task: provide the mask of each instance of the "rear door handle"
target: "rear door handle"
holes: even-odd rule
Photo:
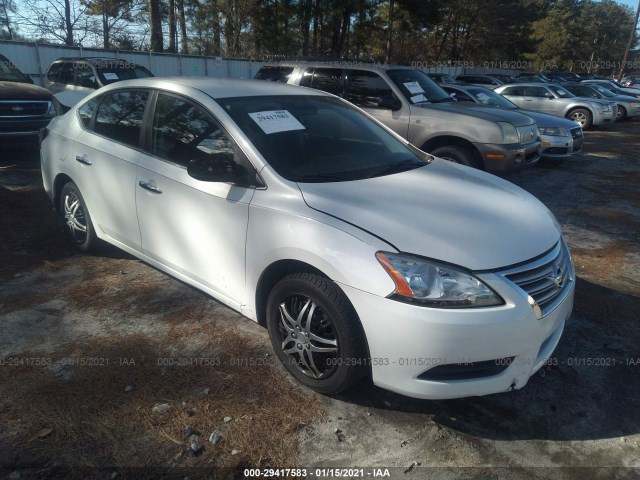
[[[139,181],[139,186],[153,193],[159,194],[163,193],[161,192],[163,191],[156,186],[144,181]]]
[[[84,155],[80,156],[81,155],[78,155],[75,157],[76,161],[77,161],[85,165],[92,165],[92,162],[87,159]]]

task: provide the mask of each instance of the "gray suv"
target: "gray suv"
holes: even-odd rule
[[[605,100],[577,97],[560,85],[544,83],[519,83],[499,87],[494,90],[522,108],[549,114],[566,117],[579,123],[584,130],[594,126],[615,121],[617,117],[617,103]]]
[[[524,114],[487,107],[468,109],[454,101],[446,92],[421,71],[403,66],[383,66],[372,64],[358,64],[306,63],[295,62],[264,65],[255,78],[316,88],[342,97],[359,107],[421,149],[436,156],[459,163],[497,173],[519,170],[525,165],[535,164],[539,160],[540,140],[537,126],[531,118]]]

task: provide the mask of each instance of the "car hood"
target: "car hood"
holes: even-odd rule
[[[463,102],[450,102],[439,104],[430,104],[424,107],[416,106],[412,106],[412,115],[420,115],[421,110],[434,110],[438,111],[456,113],[485,120],[493,122],[501,121],[510,123],[517,127],[529,125],[533,123],[530,117],[516,111],[512,111]]]
[[[615,102],[631,102],[638,103],[639,99],[636,97],[629,96],[625,95],[616,95],[613,97],[609,97],[608,100]]]
[[[518,110],[529,116],[535,120],[538,127],[562,127],[569,130],[581,126],[576,122],[572,121],[565,118],[549,114],[526,110]]]
[[[307,206],[354,225],[379,237],[402,251],[462,266],[472,270],[494,270],[528,260],[550,249],[560,238],[559,227],[550,211],[533,196],[507,181],[481,171],[436,159],[431,164],[411,171],[376,178],[346,182],[324,183],[298,183]]]
[[[51,92],[42,87],[27,83],[14,82],[8,81],[0,81],[0,98],[3,100],[47,100],[51,99]]]
[[[610,105],[616,103],[612,101],[607,99],[603,99],[587,97],[575,97],[574,100],[577,100],[581,102],[589,102],[597,104],[606,105]]]

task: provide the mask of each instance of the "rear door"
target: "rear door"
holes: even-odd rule
[[[94,116],[90,110],[90,105],[93,101],[86,103],[78,113],[85,129],[76,140],[72,159],[74,167],[74,180],[80,189],[94,222],[94,226],[116,242],[136,250],[140,250],[140,232],[138,226],[135,201],[136,164],[140,157],[140,144],[143,120],[150,91],[142,89],[116,91],[94,99],[97,108]]]

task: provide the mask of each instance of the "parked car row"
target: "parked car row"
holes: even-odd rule
[[[455,100],[422,71],[403,66],[384,67],[364,64],[338,68],[321,63],[285,62],[265,66],[257,73],[256,78],[318,89],[341,97],[362,109],[419,148],[441,158],[496,173],[513,171],[536,163],[539,159],[540,142],[537,126],[532,118],[516,111],[486,107],[471,108]]]
[[[103,86],[126,79],[152,77],[152,73],[144,67],[127,61],[112,58],[90,57],[56,59],[48,68],[42,87],[35,86],[32,78],[22,73],[6,56],[0,55],[0,136],[14,143],[33,143],[41,129],[45,127],[55,115],[65,112],[86,95]]]

